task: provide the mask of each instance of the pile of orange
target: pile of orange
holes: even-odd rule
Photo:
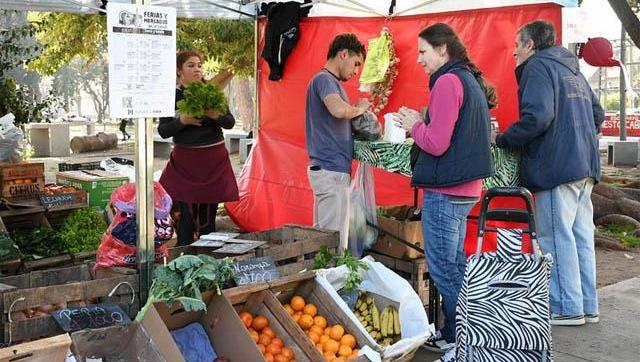
[[[269,326],[269,322],[267,318],[261,315],[253,316],[252,314],[245,311],[240,313],[239,315],[245,326],[248,330],[251,337],[257,345],[267,362],[296,362],[295,356],[293,350],[285,346],[282,340],[274,332]]]
[[[327,362],[343,362],[356,359],[359,351],[356,347],[356,340],[351,334],[345,334],[344,327],[338,324],[329,326],[326,318],[318,314],[317,308],[314,304],[306,303],[303,297],[299,296],[294,296],[289,303],[284,305],[285,309],[305,332],[316,347],[325,358]]]

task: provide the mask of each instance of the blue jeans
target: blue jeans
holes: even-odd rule
[[[468,215],[478,199],[474,198],[451,196],[425,190],[424,193],[422,213],[422,224],[425,243],[425,254],[429,273],[435,285],[442,297],[442,308],[445,320],[441,332],[444,339],[450,343],[455,342],[456,306],[466,267],[466,259],[463,247],[466,233],[466,224]]]
[[[593,206],[591,200],[591,194],[594,184],[591,178],[581,180],[560,185],[552,189],[536,193],[536,215],[540,246],[543,253],[550,253],[553,258],[550,286],[550,310],[552,314],[567,315],[598,314],[598,305],[596,289],[596,274],[594,240],[595,227],[593,221]]]

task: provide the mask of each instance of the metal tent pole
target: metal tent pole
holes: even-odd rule
[[[627,141],[626,112],[626,81],[624,72],[622,67],[620,67],[620,73],[619,80],[620,100],[619,104],[620,116],[619,120],[620,138],[621,141]],[[621,28],[620,51],[620,62],[624,64],[626,61],[626,31],[623,25]]]
[[[256,2],[255,7],[255,11],[256,15],[254,19],[254,103],[254,113],[253,111],[254,120],[252,129],[253,131],[253,140],[257,139],[260,126],[259,123],[259,118],[260,114],[259,109],[259,73],[258,69],[259,53],[259,22],[258,18],[259,8],[259,2]]]
[[[155,255],[154,243],[153,184],[153,118],[140,118],[136,120],[135,151],[136,189],[137,215],[137,266],[139,274],[139,285],[140,301],[141,305],[145,304],[147,299],[152,280]],[[144,5],[146,0],[136,0],[136,5]]]

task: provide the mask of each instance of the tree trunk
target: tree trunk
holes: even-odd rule
[[[617,202],[609,199],[596,193],[592,193],[591,197],[593,205],[594,213],[594,221],[604,216],[612,214],[616,214],[620,213],[618,207]]]
[[[628,188],[620,188],[620,190],[624,192],[627,196],[627,197],[632,199],[636,201],[640,201],[640,189]]]
[[[236,80],[236,87],[234,87],[234,98],[236,98],[238,115],[242,122],[242,127],[244,131],[249,132],[253,130],[255,124],[254,117],[254,104],[250,84],[250,79],[240,78]]]
[[[620,213],[631,217],[636,220],[640,221],[640,202],[625,198],[614,201],[618,204],[618,206]]]
[[[618,214],[611,214],[599,218],[595,220],[595,224],[599,226],[609,225],[610,224],[627,225],[631,226],[635,229],[640,229],[640,221],[636,220],[630,216]]]
[[[625,193],[617,188],[609,185],[605,183],[600,182],[593,187],[593,192],[600,195],[612,200],[616,200],[628,197]]]
[[[608,0],[611,7],[614,11],[621,22],[629,37],[634,43],[636,47],[640,47],[640,20],[629,5],[627,0]]]
[[[597,234],[595,237],[595,247],[601,249],[605,249],[623,251],[628,251],[631,249],[624,245],[620,244],[617,240],[606,236]]]

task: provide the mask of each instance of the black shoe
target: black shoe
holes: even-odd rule
[[[437,330],[434,334],[427,339],[427,340],[421,347],[427,350],[438,353],[445,353],[453,347],[455,347],[455,343],[448,343],[442,336],[440,330]]]

